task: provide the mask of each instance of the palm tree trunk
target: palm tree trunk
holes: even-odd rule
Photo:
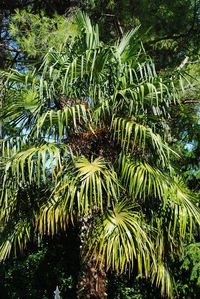
[[[78,284],[77,297],[79,299],[84,299],[88,298],[95,299],[105,299],[107,298],[106,289],[106,274],[104,270],[105,269],[100,269],[96,266],[96,262],[94,258],[92,261],[84,262],[86,261],[83,262],[81,266],[81,270],[79,276]]]
[[[103,265],[100,269],[97,263],[97,259],[98,258],[94,257],[90,260],[85,258],[88,248],[88,237],[90,230],[92,226],[90,222],[89,217],[83,217],[82,221],[80,238],[81,242],[80,251],[80,270],[78,278],[77,291],[77,299],[84,299],[88,298],[93,299],[107,299],[106,288],[106,273]]]

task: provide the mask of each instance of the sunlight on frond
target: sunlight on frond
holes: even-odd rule
[[[173,151],[161,138],[160,134],[155,134],[152,129],[142,124],[137,123],[134,119],[129,121],[125,118],[117,117],[114,114],[112,122],[111,127],[113,131],[113,139],[116,139],[121,146],[123,150],[127,152],[131,149],[132,153],[137,146],[144,152],[151,146],[152,150],[158,154],[162,162],[163,166],[168,164],[169,158],[169,154],[174,154],[172,155],[178,156],[178,154]]]
[[[67,135],[69,130],[71,129],[75,129],[76,130],[78,126],[82,126],[83,124],[90,123],[90,119],[91,119],[89,112],[85,107],[84,105],[75,105],[71,107],[65,107],[64,110],[59,110],[57,111],[51,110],[41,115],[36,124],[35,129],[33,128],[33,131],[36,130],[37,134],[37,137],[41,135],[42,134],[45,136],[50,137],[55,136],[55,140],[59,138],[61,141],[63,137]]]
[[[12,250],[15,256],[16,255],[18,250],[23,251],[26,247],[28,240],[30,240],[30,224],[23,220],[18,222],[18,223],[14,225],[13,230],[7,237],[4,241],[4,232],[5,231],[1,232],[1,240],[2,242],[0,246],[0,261],[5,261],[10,255]]]
[[[145,162],[139,161],[134,162],[130,160],[126,156],[122,156],[120,160],[121,178],[123,183],[131,196],[136,199],[136,198],[145,199],[151,197],[158,198],[162,201],[166,202],[168,194],[172,179],[168,176],[164,174],[157,168],[152,166]]]
[[[167,270],[167,266],[163,263],[159,262],[153,270],[152,275],[151,273],[152,283],[155,283],[157,287],[158,287],[161,289],[161,293],[163,296],[167,295],[168,297],[173,298],[173,287],[172,276],[168,269]]]
[[[49,172],[50,170],[52,180],[56,179],[56,168],[58,172],[58,170],[61,166],[61,151],[66,151],[67,147],[64,146],[59,148],[56,144],[50,143],[49,144],[45,144],[41,146],[31,148],[18,152],[8,159],[5,163],[5,177],[4,181],[6,185],[6,178],[9,174],[10,170],[14,179],[20,184],[26,184],[26,182],[32,183],[35,182],[39,185],[49,177]]]
[[[143,273],[147,276],[150,270],[150,265],[153,258],[153,247],[148,235],[148,229],[139,212],[137,206],[127,201],[123,201],[116,204],[113,210],[108,210],[104,217],[102,225],[98,229],[91,244],[91,250],[93,254],[98,253],[100,264],[102,258],[106,263],[106,268],[115,270],[118,272],[123,272],[129,269],[129,271],[133,270],[134,265],[137,264],[139,273]]]
[[[79,210],[87,214],[92,208],[97,209],[103,210],[104,206],[109,206],[113,204],[117,200],[120,186],[117,177],[116,173],[113,169],[108,167],[108,165],[102,157],[97,158],[92,161],[88,161],[85,157],[81,157],[75,164],[76,169],[77,173],[77,177],[80,181],[80,185],[78,195],[78,200]]]
[[[182,184],[184,183],[179,180],[181,179],[176,179],[175,183],[169,191],[170,193],[170,199],[169,203],[171,206],[172,213],[171,215],[173,220],[172,221],[171,226],[173,236],[176,232],[178,227],[179,233],[179,235],[184,239],[187,233],[189,237],[192,238],[192,233],[195,227],[199,228],[200,226],[200,211],[198,207],[193,203],[193,199],[186,187]]]

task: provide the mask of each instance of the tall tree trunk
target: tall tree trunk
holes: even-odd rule
[[[106,289],[106,274],[104,270],[105,269],[100,269],[97,267],[95,257],[93,260],[89,261],[83,261],[81,265],[81,270],[79,274],[77,297],[79,299],[84,299],[88,298],[95,299],[105,299],[107,298]]]
[[[92,259],[86,259],[87,252],[88,248],[88,238],[91,228],[92,230],[92,225],[90,221],[89,217],[83,217],[82,221],[80,239],[81,243],[80,250],[80,270],[78,279],[77,290],[77,299],[84,299],[88,298],[93,299],[107,299],[106,288],[106,273],[104,267],[99,268],[95,255]]]

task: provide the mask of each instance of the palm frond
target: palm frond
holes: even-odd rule
[[[109,165],[100,157],[90,161],[84,157],[74,158],[74,162],[65,166],[65,172],[63,167],[57,175],[57,183],[49,200],[41,209],[41,213],[38,217],[37,224],[39,231],[44,233],[53,234],[60,229],[65,229],[69,223],[73,223],[77,217],[90,214],[95,211],[104,211],[105,207],[112,206],[118,199],[120,186],[115,173],[113,169],[107,166]]]
[[[162,201],[166,202],[168,194],[169,189],[171,184],[171,180],[170,177],[161,172],[158,168],[152,166],[146,162],[138,161],[134,162],[129,160],[126,156],[122,156],[120,160],[121,166],[120,164],[121,172],[120,176],[123,185],[132,197],[135,199],[137,198],[145,200],[147,198],[152,197],[157,198]]]
[[[8,84],[12,83],[19,84],[25,84],[27,86],[28,84],[32,84],[40,81],[37,79],[36,79],[34,71],[31,73],[32,72],[27,73],[23,73],[18,71],[14,69],[13,68],[10,72],[1,70],[0,72],[0,76],[5,79],[7,85]]]
[[[177,234],[177,230],[179,233],[180,238],[184,240],[186,236],[187,233],[190,238],[192,238],[192,234],[196,226],[199,228],[200,222],[200,211],[198,207],[193,203],[193,198],[188,191],[181,181],[180,181],[176,178],[174,183],[169,191],[169,203],[171,210],[171,220],[169,224],[171,233],[173,235]]]
[[[113,210],[108,210],[104,217],[103,222],[98,228],[94,237],[91,241],[89,255],[92,253],[97,255],[99,258],[99,263],[105,261],[107,270],[112,269],[118,272],[126,272],[127,268],[131,272],[136,262],[139,273],[145,274],[146,276],[149,274],[151,262],[154,258],[153,247],[147,233],[148,229],[142,218],[137,206],[127,201],[121,201],[114,206]]]
[[[16,256],[18,250],[22,252],[26,247],[27,241],[30,240],[30,224],[25,221],[25,222],[22,220],[15,224],[15,225],[10,234],[9,233],[7,237],[4,241],[4,239],[2,236],[3,233],[1,231],[1,236],[0,255],[0,260],[1,262],[4,261],[10,256],[12,250]]]
[[[86,41],[87,49],[89,49],[96,48],[98,45],[99,47],[99,32],[98,25],[94,26],[91,23],[91,21],[87,14],[83,13],[85,12],[77,11],[76,16],[76,21],[78,26],[80,30],[84,32],[86,36]]]
[[[66,198],[66,204],[70,212],[72,210],[76,207],[79,213],[82,214],[82,213],[87,214],[95,210],[99,210],[104,211],[105,206],[109,206],[116,202],[118,197],[119,191],[120,186],[115,172],[105,161],[102,157],[100,157],[90,161],[84,157],[80,157],[75,161],[74,168],[74,173],[70,179],[69,175],[64,176],[64,180],[59,183],[59,187],[57,193],[61,193],[61,197],[65,190]]]
[[[52,143],[48,143],[50,144],[46,144],[36,147],[32,147],[21,151],[17,153],[8,160],[4,162],[5,166],[4,167],[5,171],[4,178],[4,188],[8,179],[11,175],[14,181],[16,181],[19,185],[23,184],[36,182],[39,186],[43,180],[44,183],[50,174],[50,176],[53,181],[56,177],[56,169],[59,170],[61,166],[61,150],[67,151],[67,146],[59,147]]]
[[[70,224],[73,224],[75,219],[73,211],[69,211],[63,202],[57,201],[55,196],[54,198],[47,202],[47,204],[41,207],[41,211],[40,212],[36,217],[35,222],[36,226],[36,230],[42,235],[47,234],[52,236],[60,232],[61,231],[66,231]]]
[[[167,295],[169,298],[173,298],[173,278],[167,267],[164,263],[161,262],[156,265],[151,274],[151,279],[153,284],[154,282],[158,288],[159,287],[161,290],[162,297]]]
[[[170,153],[179,156],[161,139],[160,135],[154,133],[152,129],[142,124],[137,123],[134,119],[132,120],[128,120],[122,117],[118,117],[114,115],[112,121],[111,127],[112,129],[113,139],[117,140],[117,141],[121,146],[123,150],[127,152],[132,150],[132,153],[137,145],[143,152],[148,149],[147,148],[151,147],[152,151],[157,153],[161,159],[163,166],[167,163]]]
[[[64,136],[68,136],[68,134],[71,129],[76,130],[77,130],[78,126],[79,128],[84,125],[89,125],[91,118],[90,114],[89,109],[86,109],[85,105],[79,104],[81,105],[74,105],[70,107],[66,107],[62,110],[55,111],[53,110],[48,111],[41,115],[37,121],[35,125],[35,128],[32,129],[32,132],[36,132],[37,137],[42,135],[43,136],[47,138],[52,138],[54,135],[54,139],[58,139],[62,140]]]
[[[127,48],[131,46],[131,44],[130,42],[138,30],[139,28],[139,26],[136,27],[130,31],[123,35],[123,36],[120,40],[116,46],[116,49],[117,55],[121,56],[122,58],[123,59],[127,61],[127,57],[126,56],[129,49]]]
[[[108,46],[107,48],[88,49],[69,58],[69,56],[65,54],[61,53],[58,59],[54,52],[48,53],[46,60],[44,64],[43,72],[40,83],[41,96],[44,97],[46,93],[50,99],[51,98],[55,97],[57,86],[60,86],[60,93],[66,94],[71,97],[85,97],[93,99],[93,104],[97,101],[96,97],[101,91],[101,88],[104,91],[105,87],[101,85],[101,87],[98,85],[102,82],[106,83],[108,79],[108,73],[110,50]],[[85,82],[85,84],[81,83]]]
[[[0,140],[1,154],[2,154],[1,156],[2,160],[5,159],[11,158],[12,157],[20,151],[24,146],[26,142],[26,136],[18,136],[14,137],[11,137]]]

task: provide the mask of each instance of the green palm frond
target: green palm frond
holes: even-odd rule
[[[151,224],[156,228],[157,232],[157,237],[155,241],[155,246],[157,254],[160,259],[164,261],[169,254],[173,256],[174,253],[178,254],[182,254],[183,250],[184,242],[187,240],[191,241],[195,231],[199,231],[200,210],[193,204],[193,199],[185,187],[181,191],[175,182],[173,182],[170,187],[164,204],[161,202],[160,206],[157,212],[152,215]],[[181,192],[181,195],[178,193]]]
[[[36,225],[36,230],[41,234],[47,234],[52,236],[61,231],[66,231],[70,224],[74,224],[74,220],[76,219],[74,216],[75,213],[73,211],[70,213],[65,204],[58,201],[57,202],[55,196],[53,200],[52,198],[46,205],[41,207],[41,211],[40,212],[36,217],[35,221]]]
[[[166,263],[165,264],[165,259],[167,252],[166,253],[165,240],[164,241],[165,237],[164,231],[162,231],[161,227],[159,227],[160,223],[160,219],[158,219],[157,233],[156,235],[154,247],[155,251],[156,261],[152,266],[151,270],[150,277],[152,284],[154,284],[159,288],[160,288],[162,296],[166,296],[170,298],[173,298],[173,293],[174,285],[173,276],[170,272]]]
[[[41,209],[41,212],[37,219],[39,231],[45,233],[53,234],[60,229],[65,229],[69,223],[73,223],[77,217],[90,214],[94,211],[104,211],[105,207],[112,206],[118,199],[120,186],[116,174],[112,168],[111,169],[104,159],[100,157],[90,161],[83,157],[79,157],[77,160],[74,156],[74,162],[65,166],[65,170],[61,169],[57,176],[57,183],[50,199]]]
[[[7,85],[8,84],[12,83],[17,84],[24,84],[26,85],[35,83],[40,81],[37,79],[36,79],[34,71],[32,72],[26,73],[20,72],[14,69],[13,68],[10,72],[1,70],[0,72],[0,76],[5,79]]]
[[[7,159],[12,157],[20,151],[25,146],[26,142],[26,136],[17,136],[15,137],[5,138],[1,140],[0,141],[1,152],[2,156],[1,157],[3,162],[3,159]],[[0,164],[1,166],[1,162]]]
[[[178,229],[180,237],[184,240],[184,239],[187,233],[191,239],[192,233],[196,225],[199,229],[200,221],[200,211],[198,207],[193,203],[193,198],[185,187],[182,182],[177,179],[176,179],[174,184],[169,191],[169,203],[171,210],[171,219],[169,223],[169,227],[171,228],[171,233],[172,235],[176,234]]]
[[[94,26],[91,23],[91,21],[87,14],[83,13],[85,12],[77,11],[76,16],[76,20],[77,24],[80,29],[80,31],[84,32],[86,35],[86,41],[87,49],[90,49],[95,48],[98,46],[99,46],[100,41],[99,40],[99,30],[98,25]]]
[[[90,244],[90,249],[89,254],[92,252],[98,256],[100,262],[105,261],[107,269],[113,269],[119,272],[125,272],[128,268],[131,272],[136,262],[139,273],[143,273],[147,276],[149,274],[151,262],[154,258],[153,247],[147,233],[148,229],[142,218],[142,214],[138,211],[138,207],[127,201],[121,201],[114,206],[113,210],[108,210],[104,217],[103,222],[97,230]]]
[[[158,134],[154,133],[152,129],[142,124],[137,123],[134,119],[132,120],[128,120],[122,117],[118,117],[114,115],[113,117],[111,126],[113,134],[113,139],[116,139],[121,146],[123,150],[127,152],[132,151],[133,152],[136,146],[140,148],[143,152],[149,148],[158,154],[164,166],[168,162],[170,153],[178,156],[161,138]]]
[[[123,71],[126,75],[123,76],[120,80],[120,88],[116,89],[114,96],[113,103],[113,108],[115,113],[120,113],[125,114],[126,110],[126,116],[131,118],[133,116],[141,118],[141,114],[145,114],[149,119],[153,119],[153,116],[156,116],[168,118],[169,116],[169,107],[172,101],[176,103],[175,93],[164,83],[162,79],[156,77],[139,81],[138,76],[135,69],[125,67]]]
[[[65,196],[64,197],[65,204],[71,214],[74,208],[76,208],[80,214],[87,214],[95,210],[99,210],[104,211],[105,206],[109,206],[116,202],[118,198],[119,194],[119,190],[120,186],[115,172],[105,161],[102,157],[100,157],[90,161],[84,157],[79,157],[76,161],[71,171],[68,167],[68,174],[65,175],[63,180],[60,180],[55,192],[61,196]],[[72,173],[70,175],[69,169]]]
[[[11,181],[10,177],[5,184],[5,181],[3,182],[1,190],[0,204],[1,208],[0,213],[0,223],[2,223],[2,228],[9,221],[12,211],[16,205],[17,199],[18,190],[18,186],[16,186],[15,182]]]
[[[62,140],[63,136],[67,136],[69,131],[72,130],[70,129],[76,130],[82,126],[85,125],[89,125],[91,118],[90,114],[89,109],[86,109],[85,105],[75,105],[71,107],[66,107],[62,110],[55,111],[53,110],[48,111],[40,116],[37,121],[37,122],[34,129],[33,127],[33,132],[36,131],[36,135],[37,137],[42,135],[48,137],[52,138],[53,135],[56,140],[58,139]]]
[[[164,297],[166,294],[169,298],[173,298],[173,280],[172,275],[169,271],[167,267],[164,263],[161,262],[156,265],[151,274],[151,279],[153,284],[154,282],[158,288],[159,287],[161,289],[161,293]]]
[[[121,173],[120,177],[123,185],[132,197],[136,199],[137,198],[145,200],[147,198],[151,197],[158,198],[162,201],[166,202],[168,194],[172,179],[163,173],[157,168],[152,166],[146,162],[138,161],[134,162],[129,160],[126,156],[122,156],[120,163],[121,163]]]
[[[7,118],[16,119],[21,113],[21,115],[29,112],[29,113],[34,115],[35,112],[40,108],[41,104],[42,104],[40,98],[39,100],[39,95],[37,91],[36,90],[36,86],[34,85],[33,84],[32,88],[24,88],[21,91],[21,87],[17,88],[16,87],[11,90],[10,89],[6,95],[6,100],[7,104],[4,107],[2,112],[1,110],[1,114],[4,119]]]
[[[4,188],[6,185],[7,179],[11,174],[14,181],[16,181],[19,185],[23,184],[37,182],[38,186],[50,176],[53,181],[56,177],[56,169],[59,170],[61,166],[61,150],[67,151],[67,146],[59,147],[54,143],[50,143],[46,144],[36,147],[32,147],[21,151],[17,153],[5,162]]]
[[[30,240],[30,231],[31,227],[29,223],[25,221],[21,220],[22,221],[17,222],[13,228],[11,232],[5,240],[3,236],[4,232],[3,230],[3,234],[1,231],[1,236],[0,255],[0,261],[5,261],[10,255],[12,250],[16,256],[18,250],[22,252],[26,247],[27,242]]]
[[[48,53],[44,66],[42,76],[40,83],[40,90],[43,90],[43,95],[47,94],[51,99],[55,96],[55,92],[58,88],[57,87],[58,85],[60,89],[60,93],[67,94],[68,96],[75,97],[83,96],[88,97],[93,99],[93,103],[97,101],[96,96],[103,92],[107,89],[107,83],[109,72],[108,68],[109,66],[109,59],[111,50],[110,51],[109,47],[106,48],[88,49],[80,53],[69,58],[69,56],[65,54],[61,53],[59,57],[55,56],[53,51]],[[102,86],[101,82],[105,82],[105,86]],[[87,82],[86,84],[82,84],[82,82]],[[101,89],[99,85],[99,84],[101,84]]]
[[[22,91],[20,86],[19,88],[14,88],[8,91],[6,95],[6,100],[7,104],[5,104],[1,112],[0,111],[0,116],[5,123],[9,123],[13,127],[21,131],[25,128],[28,130],[30,130],[37,120],[42,110],[43,104],[39,97],[38,93],[34,89],[28,89],[24,88]]]
[[[128,58],[130,58],[129,56],[132,51],[130,51],[129,47],[131,47],[131,41],[136,34],[139,28],[139,26],[137,26],[137,27],[128,32],[120,39],[116,45],[116,50],[117,56],[122,58],[122,61],[126,61],[127,63]],[[135,42],[134,47],[136,44]]]

